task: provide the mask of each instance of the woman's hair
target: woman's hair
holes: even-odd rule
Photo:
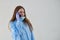
[[[16,13],[17,13],[19,9],[23,8],[24,9],[24,13],[25,19],[24,18],[23,22],[28,24],[29,29],[30,29],[32,32],[33,28],[31,23],[26,16],[26,14],[25,10],[23,6],[17,6],[14,11],[13,15],[10,21],[12,21],[12,22],[16,20]]]

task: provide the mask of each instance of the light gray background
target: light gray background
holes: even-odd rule
[[[17,5],[21,5],[25,7],[24,8],[26,9],[27,18],[28,17],[32,23],[34,29],[33,33],[34,31],[34,34],[35,40],[60,40],[60,0],[0,0],[0,40],[12,40],[10,30],[9,32],[7,25],[8,27],[8,23],[13,14],[14,9]]]

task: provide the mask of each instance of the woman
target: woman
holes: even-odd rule
[[[13,40],[34,40],[33,32],[33,28],[32,25],[26,16],[26,14],[25,9],[21,6],[17,6],[14,11],[14,13],[9,23],[9,26],[8,27],[10,30],[11,31]]]

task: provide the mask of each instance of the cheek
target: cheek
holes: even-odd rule
[[[24,16],[24,12],[22,15]]]

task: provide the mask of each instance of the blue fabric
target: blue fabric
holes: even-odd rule
[[[22,20],[17,21],[16,19],[14,22],[10,22],[10,27],[12,35],[12,39],[15,40],[34,40],[33,30],[32,32],[31,32],[27,24],[24,24]]]

